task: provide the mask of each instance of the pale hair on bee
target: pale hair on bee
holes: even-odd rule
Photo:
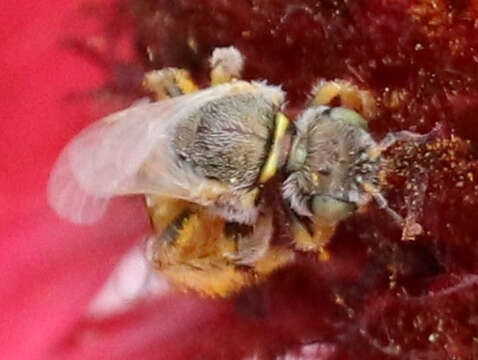
[[[181,288],[192,289],[208,295],[227,295],[257,281],[294,260],[293,250],[322,252],[334,232],[337,224],[373,200],[399,223],[403,223],[401,216],[389,208],[380,190],[380,173],[383,151],[397,140],[416,140],[421,135],[405,132],[390,134],[381,142],[376,142],[368,131],[366,119],[373,117],[374,101],[372,94],[345,81],[320,82],[315,86],[307,108],[292,123],[285,114],[286,93],[279,87],[256,81],[239,80],[244,64],[244,57],[235,47],[214,49],[211,59],[211,86],[200,91],[185,69],[167,68],[145,74],[145,87],[153,92],[158,101],[140,103],[101,119],[80,132],[64,149],[52,171],[48,187],[48,198],[51,205],[60,216],[77,223],[91,223],[100,219],[112,197],[127,195],[144,195],[158,240],[153,263]],[[272,245],[273,227],[273,210],[261,197],[262,190],[278,173],[281,179],[279,191],[290,216],[293,245],[285,248]],[[338,99],[341,106],[331,107],[329,103]],[[242,270],[243,265],[249,266],[251,271]],[[238,229],[246,224],[246,232]]]
[[[90,223],[98,220],[102,215],[109,199],[115,196],[131,194],[152,194],[188,200],[204,206],[212,205],[216,198],[235,191],[240,192],[252,185],[255,173],[260,170],[260,163],[265,156],[264,149],[273,128],[272,118],[284,102],[284,93],[278,88],[259,83],[236,82],[216,86],[202,91],[157,102],[136,105],[102,119],[83,130],[63,151],[51,175],[48,196],[51,206],[62,216],[77,223]],[[225,197],[224,201],[232,200]]]
[[[219,48],[215,48],[210,59],[210,65],[213,70],[211,73],[211,77],[215,82],[220,77],[228,79],[233,78],[239,78],[243,69],[244,65],[244,58],[242,54],[234,47],[230,46],[231,47]]]

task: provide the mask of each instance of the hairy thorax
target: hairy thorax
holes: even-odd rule
[[[246,189],[252,187],[256,181],[269,150],[271,136],[274,126],[274,117],[278,110],[276,106],[261,96],[255,96],[247,94],[230,96],[212,101],[203,106],[186,119],[178,126],[174,140],[174,147],[180,162],[186,163],[199,175],[228,184],[237,189]]]

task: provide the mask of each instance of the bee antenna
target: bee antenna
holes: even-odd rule
[[[391,146],[400,141],[415,142],[421,143],[425,141],[429,138],[429,134],[420,134],[409,131],[404,130],[397,132],[391,132],[386,135],[380,142],[378,146],[380,147],[381,151],[383,151],[387,149]]]
[[[388,203],[385,197],[380,193],[376,187],[369,183],[361,183],[362,187],[367,193],[371,195],[376,204],[378,208],[385,211],[395,222],[395,223],[401,227],[404,227],[405,221],[402,216],[397,213],[396,211],[389,207]]]
[[[373,198],[379,209],[383,209],[396,223],[398,226],[403,227],[405,223],[405,221],[401,215],[400,215],[394,210],[388,206],[388,203],[384,196],[380,193],[378,192],[374,194],[372,194]]]

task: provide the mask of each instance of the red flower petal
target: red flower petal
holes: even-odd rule
[[[113,82],[117,91],[136,90],[142,64],[112,69],[100,68],[59,47],[78,1],[66,4],[60,1],[34,2],[23,1],[0,4],[1,44],[0,54],[1,186],[0,301],[0,341],[3,359],[84,359],[107,358],[125,359],[252,358],[274,358],[281,353],[327,359],[363,357],[377,359],[411,356],[433,358],[470,357],[476,354],[476,305],[478,296],[476,274],[476,226],[472,215],[476,213],[476,193],[462,191],[439,167],[430,177],[430,187],[424,207],[423,225],[430,233],[413,243],[400,243],[398,230],[372,211],[342,223],[330,248],[331,260],[323,264],[306,258],[303,263],[275,274],[266,284],[229,301],[202,300],[192,295],[147,299],[123,313],[100,319],[87,314],[90,302],[123,254],[147,233],[149,225],[140,199],[120,199],[113,202],[106,217],[96,226],[76,227],[61,220],[47,207],[45,189],[49,171],[62,146],[93,118],[86,108],[65,100],[68,93],[95,88],[105,80]],[[155,65],[188,65],[204,79],[208,53],[219,44],[239,43],[248,58],[247,76],[267,78],[284,85],[298,104],[318,76],[351,78],[372,87],[389,105],[374,125],[377,134],[400,128],[429,130],[437,120],[456,127],[461,136],[475,140],[478,134],[472,122],[476,112],[475,7],[474,2],[455,2],[447,8],[427,8],[426,2],[374,0],[364,2],[294,1],[255,2],[254,7],[244,2],[192,1],[137,1],[142,8],[136,26],[144,25],[136,40],[157,56]],[[475,172],[474,154],[464,150],[463,161]],[[399,190],[391,195],[397,208],[405,201]],[[468,190],[474,185],[472,172],[462,181]],[[156,22],[158,10],[170,21]],[[75,24],[79,34],[90,29]],[[119,56],[131,57],[131,47]],[[454,50],[450,59],[444,53]]]
[[[45,189],[51,166],[66,141],[91,119],[81,108],[71,106],[65,99],[69,92],[90,88],[100,83],[102,76],[96,67],[61,47],[62,30],[79,1],[65,3],[61,1],[35,2],[2,2],[0,12],[1,35],[0,64],[1,74],[0,113],[2,119],[0,149],[2,154],[0,184],[1,203],[0,216],[1,225],[0,264],[1,281],[0,298],[2,313],[0,324],[0,339],[2,359],[43,359],[54,343],[58,342],[84,312],[93,295],[102,284],[123,253],[147,231],[148,225],[141,203],[136,201],[116,201],[107,219],[92,227],[77,227],[60,220],[47,205]]]

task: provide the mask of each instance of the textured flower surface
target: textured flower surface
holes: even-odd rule
[[[1,142],[1,185],[0,300],[0,343],[4,359],[350,359],[359,356],[368,359],[472,359],[478,357],[478,266],[477,227],[478,199],[476,154],[478,98],[478,2],[434,0],[293,1],[155,0],[121,1],[114,5],[54,1],[30,2],[0,3]],[[125,254],[142,242],[150,227],[141,199],[117,199],[101,222],[91,226],[75,226],[62,221],[47,207],[45,187],[52,164],[67,141],[90,122],[143,96],[140,86],[143,71],[164,66],[186,67],[203,84],[206,80],[209,54],[216,46],[235,45],[246,55],[246,77],[284,85],[292,108],[300,109],[317,80],[343,78],[371,91],[377,100],[377,116],[370,122],[371,133],[379,139],[388,132],[404,129],[424,133],[435,129],[434,140],[421,147],[398,145],[389,154],[393,168],[386,195],[394,209],[423,226],[423,233],[411,241],[403,241],[400,229],[376,208],[350,218],[341,225],[330,244],[328,261],[318,261],[315,256],[302,254],[295,265],[279,271],[265,283],[228,300],[201,299],[193,294],[154,294],[109,311],[93,301]]]

